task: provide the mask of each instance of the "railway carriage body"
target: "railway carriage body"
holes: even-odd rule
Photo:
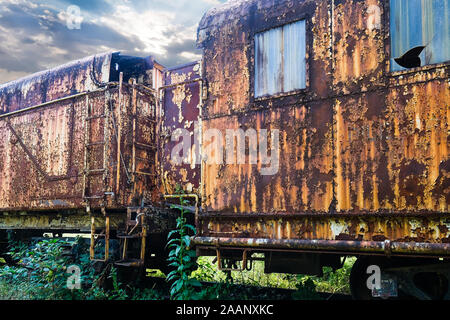
[[[199,252],[239,258],[244,261],[251,251],[265,252],[265,271],[304,273],[320,273],[323,265],[338,266],[336,258],[344,252],[377,258],[362,258],[356,265],[354,274],[365,279],[366,267],[372,264],[401,268],[394,272],[404,287],[414,287],[416,297],[427,297],[411,280],[418,274],[399,267],[434,262],[420,257],[449,257],[449,223],[450,201],[448,135],[450,97],[449,78],[449,1],[443,1],[333,1],[231,1],[205,14],[198,28],[198,42],[203,51],[203,75],[208,85],[208,95],[202,107],[203,144],[207,130],[241,130],[249,135],[253,129],[279,132],[278,142],[272,136],[267,138],[274,147],[270,153],[278,152],[276,174],[266,174],[260,169],[272,166],[261,158],[253,165],[249,157],[252,140],[248,136],[247,157],[245,163],[202,163],[202,209],[199,220],[200,233],[195,239]],[[417,66],[404,68],[395,60],[417,46],[425,46]],[[352,281],[355,296],[367,296],[367,288]],[[390,257],[415,257],[410,260]]]
[[[332,250],[385,251],[394,254],[448,253],[449,227],[449,179],[448,134],[450,90],[448,61],[401,71],[391,57],[391,31],[389,21],[394,25],[396,11],[390,10],[388,2],[382,1],[234,1],[205,15],[198,30],[199,43],[204,51],[203,62],[204,76],[208,81],[208,97],[203,106],[203,128],[236,129],[262,128],[279,131],[279,170],[273,175],[261,175],[261,164],[203,165],[203,210],[201,242],[218,242],[227,245],[285,247]],[[448,53],[448,41],[441,44],[440,50]],[[302,79],[288,68],[304,74]],[[444,24],[436,33],[447,32]],[[448,22],[448,7],[442,14]],[[435,1],[447,7],[447,1]]]
[[[198,43],[203,52],[202,61],[166,70],[153,60],[107,54],[88,59],[0,87],[0,205],[1,229],[90,230],[93,235],[104,223],[114,230],[127,229],[134,218],[143,215],[142,233],[165,234],[176,215],[167,209],[166,201],[180,197],[179,191],[192,200],[189,208],[195,216],[197,235],[192,239],[199,255],[217,255],[221,269],[230,270],[222,261],[241,261],[244,270],[255,253],[264,253],[266,272],[321,273],[323,266],[340,267],[340,257],[350,255],[378,255],[378,263],[397,267],[430,264],[448,277],[448,269],[436,258],[447,260],[450,254],[449,97],[449,0],[435,0],[426,5],[423,1],[335,0],[274,1],[270,0],[233,0],[207,12],[198,26]],[[424,45],[419,65],[405,69],[395,60],[410,49]],[[141,265],[145,262],[145,237],[141,249]],[[429,297],[416,287],[412,294],[418,297]],[[400,281],[411,285],[411,272]],[[366,293],[355,284],[358,297]]]

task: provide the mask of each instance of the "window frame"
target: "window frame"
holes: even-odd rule
[[[294,19],[288,19],[281,21],[277,20],[269,21],[265,27],[253,29],[250,39],[250,45],[251,47],[249,59],[250,79],[250,100],[252,103],[265,101],[268,100],[279,100],[286,97],[301,96],[305,96],[310,87],[310,77],[309,73],[310,59],[310,51],[312,39],[309,15],[305,13],[296,16]],[[255,97],[256,74],[255,75],[256,65],[256,35],[267,31],[285,26],[300,21],[305,21],[305,88],[297,89],[287,92],[281,92],[273,94],[266,94],[261,96]]]

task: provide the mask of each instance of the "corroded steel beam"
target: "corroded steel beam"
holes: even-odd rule
[[[409,242],[390,242],[389,240],[383,241],[353,241],[331,240],[310,240],[288,239],[245,238],[236,238],[194,237],[192,240],[193,244],[199,246],[206,246],[225,249],[232,247],[237,248],[251,248],[256,251],[259,249],[287,249],[313,251],[342,252],[348,252],[383,253],[387,255],[408,254],[415,255],[450,256],[450,243],[431,243]]]
[[[58,213],[58,212],[7,212],[0,213],[0,229],[27,229],[50,230],[77,230],[85,232],[91,232],[91,216],[87,214],[83,209],[79,211],[63,212]],[[126,216],[120,213],[110,213],[109,216],[111,229],[117,229],[125,223]],[[100,229],[104,228],[105,224],[105,218],[100,214],[96,216],[93,216],[94,222],[94,227]]]

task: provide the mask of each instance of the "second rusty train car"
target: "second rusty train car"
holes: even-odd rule
[[[109,240],[120,239],[123,246],[119,266],[149,266],[156,251],[156,266],[163,268],[163,240],[177,215],[166,203],[181,197],[191,200],[188,209],[198,231],[192,241],[199,255],[216,255],[220,269],[227,271],[249,269],[253,260],[263,257],[266,272],[321,274],[323,266],[340,267],[344,256],[358,255],[351,277],[352,294],[357,298],[406,294],[421,299],[450,298],[450,214],[449,133],[450,101],[449,74],[450,64],[449,1],[355,0],[232,0],[206,13],[198,26],[198,45],[203,51],[202,61],[167,69],[150,58],[125,57],[115,53],[92,57],[0,87],[0,213],[0,230],[90,231],[92,259],[97,233]],[[366,287],[367,267],[375,265],[381,269],[385,286],[376,290]],[[129,239],[141,241],[136,259],[126,257]],[[108,245],[101,260],[109,259]]]
[[[275,174],[266,174],[260,169],[273,165],[260,158],[256,164],[244,163],[207,163],[202,166],[202,210],[199,220],[200,235],[194,239],[200,251],[231,249],[228,254],[245,256],[254,250],[265,252],[266,271],[308,272],[315,267],[318,274],[323,265],[336,265],[338,255],[301,255],[306,251],[318,253],[350,252],[379,257],[358,259],[353,273],[361,278],[370,264],[390,266],[404,288],[409,287],[415,296],[428,297],[414,279],[421,268],[410,272],[411,264],[428,264],[431,260],[419,261],[422,256],[447,257],[450,251],[449,207],[450,202],[449,167],[449,111],[450,101],[449,78],[450,43],[449,28],[449,1],[352,1],[282,1],[231,1],[207,13],[199,24],[198,42],[203,51],[203,75],[208,85],[208,96],[202,107],[202,129],[204,134],[210,129],[240,129],[250,137],[253,130],[279,131],[278,141],[271,135],[271,154],[276,166]],[[403,65],[417,46],[423,50],[415,66]],[[354,278],[352,288],[356,296],[366,296],[368,289]],[[439,274],[433,265],[429,273],[448,276],[448,265]],[[391,258],[394,256],[417,257],[412,260]]]

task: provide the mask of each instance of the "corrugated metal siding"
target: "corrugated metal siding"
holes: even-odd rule
[[[266,31],[255,35],[255,97],[257,97],[301,89],[306,87],[306,65],[305,56],[306,52],[305,33],[305,20],[300,21]]]
[[[404,69],[395,62],[394,59],[400,57],[410,49],[417,46],[427,46],[420,56],[422,65],[434,64],[444,62],[450,60],[450,24],[449,20],[450,0],[391,0],[391,34],[392,44],[391,69],[395,71]]]

